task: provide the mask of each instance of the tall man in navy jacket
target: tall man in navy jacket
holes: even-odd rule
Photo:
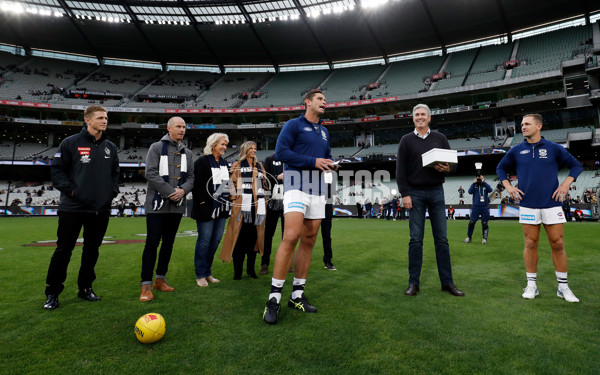
[[[47,286],[45,291],[47,298],[43,308],[50,311],[59,307],[58,295],[63,291],[71,255],[82,227],[84,240],[80,268],[77,282],[79,290],[78,297],[88,301],[97,301],[101,299],[92,291],[92,282],[97,278],[94,270],[99,254],[99,249],[108,225],[112,200],[119,192],[118,182],[119,174],[119,165],[116,146],[108,140],[105,133],[108,121],[107,110],[100,106],[95,105],[85,108],[84,117],[86,125],[79,134],[68,137],[62,141],[54,157],[51,169],[52,184],[61,192],[58,213],[57,247],[51,259],[46,280]]]
[[[442,133],[432,132],[429,126],[431,119],[431,112],[428,106],[424,104],[418,104],[413,109],[413,121],[415,125],[414,131],[403,136],[400,141],[398,149],[396,171],[396,177],[402,200],[403,207],[409,210],[409,220],[410,238],[408,255],[409,259],[409,285],[404,295],[414,296],[420,291],[420,276],[423,258],[423,242],[426,212],[428,210],[433,233],[438,270],[442,291],[446,291],[455,296],[464,296],[463,292],[455,287],[452,276],[451,263],[447,233],[447,227],[443,186],[444,180],[444,174],[456,169],[447,163],[437,163],[432,167],[422,167],[422,154],[434,148],[450,149],[448,140]]]
[[[472,237],[477,220],[481,217],[482,227],[482,244],[487,244],[487,241],[489,230],[488,222],[490,217],[489,208],[489,194],[491,194],[493,190],[489,184],[485,182],[485,179],[483,175],[479,175],[474,180],[467,192],[473,196],[473,202],[470,217],[468,228],[468,235],[464,242],[469,244],[472,240]]]
[[[567,278],[567,256],[564,248],[563,227],[565,220],[561,202],[567,197],[570,186],[582,171],[582,166],[564,147],[546,140],[541,136],[542,116],[538,114],[524,115],[521,125],[524,141],[509,150],[497,167],[497,174],[510,197],[520,201],[519,214],[519,221],[522,225],[525,239],[524,256],[527,280],[527,285],[521,297],[532,300],[539,294],[536,283],[537,279],[538,248],[540,228],[543,223],[552,251],[552,256],[558,285],[557,296],[569,302],[579,302],[579,300],[568,287]],[[518,188],[511,185],[506,173],[516,167],[518,182]],[[558,171],[564,167],[569,168],[569,174],[559,186]]]
[[[288,306],[302,311],[315,313],[317,309],[309,303],[304,293],[304,288],[316,239],[321,222],[325,217],[326,191],[323,172],[335,169],[335,165],[331,157],[330,143],[328,131],[321,124],[320,117],[325,113],[326,101],[321,90],[311,90],[304,96],[305,114],[286,123],[282,129],[277,141],[275,158],[284,163],[284,195],[283,200],[285,221],[283,238],[275,257],[271,291],[263,315],[263,320],[269,324],[275,324],[279,313],[282,289],[293,260],[295,273],[292,295],[288,302]],[[293,253],[299,240],[300,242],[295,257]]]

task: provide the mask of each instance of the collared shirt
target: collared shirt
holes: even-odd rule
[[[413,130],[414,134],[420,138],[424,139],[431,133],[431,129],[429,127],[425,135],[420,135],[422,134],[418,132],[416,128],[415,127],[414,132]]]

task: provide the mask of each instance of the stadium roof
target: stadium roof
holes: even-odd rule
[[[306,64],[326,64],[361,59],[387,59],[393,56],[424,50],[439,49],[475,40],[502,37],[512,38],[513,33],[529,28],[600,12],[600,2],[589,0],[400,0],[251,0],[112,0],[94,1],[44,0],[0,1],[0,43],[22,46],[27,50],[33,48],[94,56],[99,59],[113,58],[174,64],[194,64],[212,66],[280,66]]]

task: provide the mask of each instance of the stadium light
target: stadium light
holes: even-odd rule
[[[376,8],[387,3],[389,1],[387,0],[362,0],[361,3],[362,7],[365,8]]]
[[[24,10],[23,6],[19,3],[10,2],[6,1],[2,1],[0,4],[0,9],[1,9],[6,12],[10,12],[19,14],[24,12]]]

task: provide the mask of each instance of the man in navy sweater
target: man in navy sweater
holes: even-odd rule
[[[263,320],[269,324],[276,324],[280,307],[282,288],[293,260],[295,273],[292,294],[287,306],[306,312],[316,313],[317,309],[309,303],[304,293],[304,289],[315,242],[322,219],[325,218],[326,190],[323,171],[335,170],[336,166],[331,158],[331,154],[328,131],[321,125],[320,117],[325,113],[326,101],[321,90],[311,90],[304,96],[305,114],[287,122],[282,129],[277,141],[275,153],[276,159],[284,163],[284,187],[283,206],[285,222],[283,238],[275,257],[271,291],[263,315]],[[295,257],[294,252],[298,241],[300,241]]]
[[[568,287],[567,278],[567,257],[564,249],[563,226],[565,220],[561,202],[567,197],[570,186],[582,171],[582,165],[562,146],[546,140],[541,136],[542,116],[538,114],[524,115],[521,125],[525,141],[509,150],[497,167],[497,173],[509,196],[516,200],[520,200],[519,221],[522,225],[525,239],[524,256],[527,280],[527,285],[521,297],[532,300],[539,294],[536,283],[537,277],[538,249],[540,228],[543,223],[549,240],[558,285],[557,296],[569,302],[579,302],[579,300]],[[518,188],[511,185],[506,173],[516,167],[518,181]],[[564,167],[570,168],[568,177],[559,185],[558,180],[558,170]]]
[[[469,187],[468,192],[469,194],[473,195],[473,201],[469,223],[468,228],[468,235],[464,242],[469,243],[472,241],[472,237],[477,220],[481,217],[482,227],[482,244],[487,244],[487,241],[489,229],[488,223],[490,215],[489,210],[489,194],[491,194],[493,190],[491,186],[487,183],[486,183],[483,175],[479,175],[474,180],[473,184]]]
[[[434,148],[450,149],[449,142],[443,134],[438,132],[432,132],[429,127],[431,119],[431,112],[428,106],[424,104],[418,104],[413,109],[413,120],[415,128],[413,132],[403,136],[399,143],[396,170],[396,177],[402,200],[403,207],[409,210],[409,225],[410,231],[409,254],[409,285],[404,294],[414,297],[419,291],[420,276],[423,258],[423,242],[426,210],[428,211],[431,223],[434,240],[438,272],[442,287],[442,291],[446,291],[455,296],[464,296],[463,292],[456,288],[453,281],[447,231],[444,194],[443,190],[444,174],[456,170],[456,166],[451,167],[448,163],[437,163],[430,167],[422,167],[422,154]]]

